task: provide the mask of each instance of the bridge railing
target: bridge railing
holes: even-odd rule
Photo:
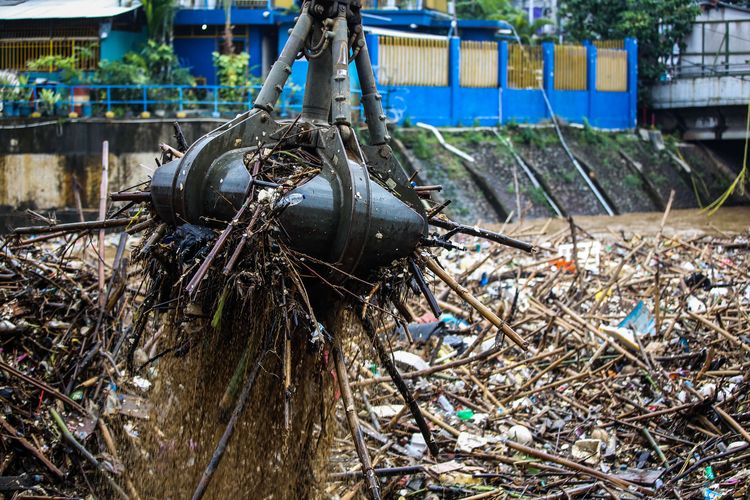
[[[691,32],[684,41],[684,46],[675,51],[665,60],[666,70],[662,77],[662,81],[669,81],[673,79],[732,76],[744,77],[750,74],[750,44],[747,36],[750,31],[750,18],[728,19],[716,18],[717,13],[720,17],[721,10],[714,12],[710,10],[700,16],[694,24]]]
[[[151,115],[160,116],[172,116],[217,117],[235,114],[249,110],[260,89],[260,85],[241,87],[213,85],[87,85],[30,84],[26,85],[0,85],[0,111],[3,117],[56,116],[68,116],[72,113],[80,117],[100,117],[119,118]],[[294,115],[302,111],[303,89],[293,86],[286,86],[275,109],[280,116]],[[361,112],[361,93],[353,91],[353,108]]]

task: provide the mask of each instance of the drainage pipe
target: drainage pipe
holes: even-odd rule
[[[446,142],[443,137],[439,130],[435,127],[431,125],[420,122],[416,123],[417,128],[418,127],[432,132],[435,136],[440,144],[447,150],[460,157],[466,161],[470,163],[474,163],[475,159],[470,155],[464,152],[458,148]]]

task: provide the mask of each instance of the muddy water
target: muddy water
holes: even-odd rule
[[[750,206],[726,207],[709,217],[704,211],[697,209],[687,209],[671,210],[667,218],[664,228],[664,235],[697,236],[705,234],[719,237],[730,234],[743,234],[750,235]],[[632,213],[610,217],[606,216],[574,216],[575,223],[592,234],[599,235],[624,232],[628,234],[651,235],[659,233],[663,212],[644,212],[642,213]],[[567,220],[557,219],[540,219],[521,224],[512,224],[505,227],[506,232],[519,234],[532,233],[546,227],[546,233],[550,234],[569,226]],[[502,227],[495,224],[495,228]]]

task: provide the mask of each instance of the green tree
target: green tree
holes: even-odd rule
[[[231,0],[222,0],[223,2],[224,14],[225,22],[223,38],[224,40],[224,54],[234,54],[233,36],[231,20],[231,9],[233,1]]]
[[[639,84],[644,87],[658,80],[665,70],[664,59],[672,53],[675,44],[682,47],[685,36],[690,33],[695,18],[700,12],[699,8],[693,0],[562,0],[561,11],[565,21],[565,28],[571,36],[580,41],[585,39],[600,40],[634,37],[638,39]],[[641,96],[648,95],[642,91]]]
[[[173,20],[176,11],[175,0],[142,0],[149,36],[153,40],[161,44],[171,44],[172,40],[173,24]]]
[[[514,27],[515,34],[522,44],[532,45],[544,40],[549,39],[549,36],[538,35],[545,26],[553,24],[550,20],[543,18],[534,20],[534,23],[529,23],[527,13],[519,10],[514,13],[508,15],[503,19]]]
[[[513,7],[509,0],[460,0],[456,2],[456,14],[459,18],[468,19],[496,19],[494,20],[504,19],[515,14],[519,11]]]
[[[536,42],[541,38],[537,35],[545,25],[553,24],[549,19],[537,19],[533,23],[529,23],[528,18],[528,13],[512,6],[509,0],[459,0],[456,4],[456,12],[458,17],[466,19],[477,19],[502,20],[512,25],[516,34],[522,43],[529,44]]]

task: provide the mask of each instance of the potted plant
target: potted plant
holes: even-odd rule
[[[60,94],[52,89],[48,89],[44,88],[39,93],[39,103],[40,111],[43,113],[51,116],[55,114],[56,105],[59,103],[62,97]]]
[[[17,102],[20,91],[19,87],[20,83],[19,78],[14,73],[7,71],[0,71],[0,112],[6,116],[15,116],[17,112]]]

